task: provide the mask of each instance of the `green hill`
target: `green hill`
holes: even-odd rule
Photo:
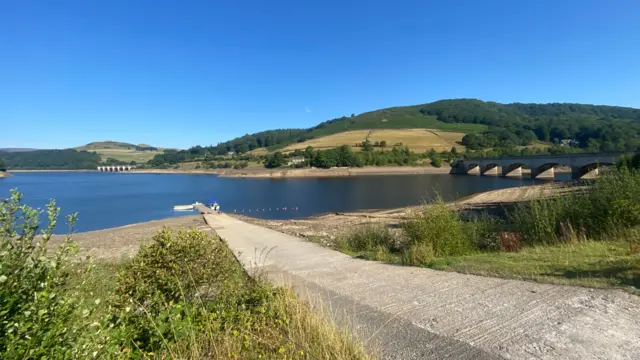
[[[74,148],[77,150],[95,152],[99,154],[103,162],[113,159],[117,161],[129,163],[133,161],[137,163],[141,163],[149,161],[156,155],[163,153],[164,149],[151,146],[144,144],[135,145],[135,144],[107,140],[107,141],[94,142]],[[114,162],[113,160],[108,162]]]
[[[493,149],[510,149],[540,143],[560,143],[564,140],[571,140],[571,146],[576,147],[575,151],[634,151],[640,148],[640,109],[612,106],[563,103],[541,104],[525,104],[519,103],[503,104],[472,99],[451,99],[418,105],[394,107],[329,120],[309,129],[286,129],[270,130],[244,136],[210,147],[196,146],[186,151],[171,151],[155,157],[152,164],[175,163],[203,157],[207,154],[220,155],[230,152],[242,153],[263,148],[272,151],[284,148],[289,145],[320,137],[356,130],[379,129],[417,129],[421,128],[463,133],[462,144],[470,150]]]

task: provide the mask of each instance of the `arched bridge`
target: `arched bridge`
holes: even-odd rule
[[[129,171],[135,168],[135,166],[131,165],[117,165],[115,166],[98,166],[97,169],[100,172],[120,172]]]
[[[581,154],[550,155],[519,157],[480,158],[460,160],[455,163],[450,172],[454,174],[489,175],[509,177],[513,176],[517,177],[522,175],[522,167],[531,169],[531,178],[554,179],[554,167],[559,166],[565,166],[571,168],[572,175],[572,179],[579,179],[588,174],[593,175],[597,175],[599,166],[611,166],[619,159],[622,153],[583,153]]]

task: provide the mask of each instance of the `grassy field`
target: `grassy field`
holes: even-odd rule
[[[146,162],[152,159],[156,154],[162,154],[164,149],[158,147],[158,151],[136,151],[136,144],[112,141],[103,141],[101,142],[93,142],[86,145],[74,148],[77,150],[81,150],[92,151],[98,153],[104,162],[108,158],[113,158],[117,160],[128,162],[134,161],[138,163]],[[140,144],[139,146],[149,147],[148,145]]]
[[[345,144],[350,145],[356,150],[361,149],[355,145],[361,143],[367,139],[373,143],[381,141],[387,141],[387,149],[391,149],[395,144],[400,143],[409,147],[410,150],[418,152],[424,152],[432,148],[439,151],[448,150],[455,146],[461,150],[465,147],[457,143],[464,137],[464,133],[452,132],[446,132],[427,129],[416,128],[414,129],[372,129],[348,131],[326,136],[287,146],[281,151],[288,152],[305,148],[310,145],[315,149],[326,149],[338,147]]]

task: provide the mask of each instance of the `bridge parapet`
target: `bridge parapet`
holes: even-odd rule
[[[571,168],[572,172],[572,179],[578,179],[590,175],[597,174],[597,169],[602,166],[611,166],[618,160],[623,153],[584,153],[580,154],[552,155],[517,157],[481,158],[458,160],[451,169],[451,174],[467,174],[478,167],[480,175],[522,176],[522,167],[531,168],[531,178],[540,178],[553,179],[554,175],[554,168],[557,166],[565,166]]]

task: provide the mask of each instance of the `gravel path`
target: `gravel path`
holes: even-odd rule
[[[640,359],[640,297],[615,290],[602,290],[483,277],[393,265],[356,259],[295,237],[238,220],[224,214],[204,215],[207,222],[229,245],[247,269],[264,269],[277,281],[294,286],[299,294],[315,300],[320,299],[338,320],[347,318],[358,335],[380,344],[383,358],[396,359],[442,358],[485,359],[499,358],[520,359]]]

